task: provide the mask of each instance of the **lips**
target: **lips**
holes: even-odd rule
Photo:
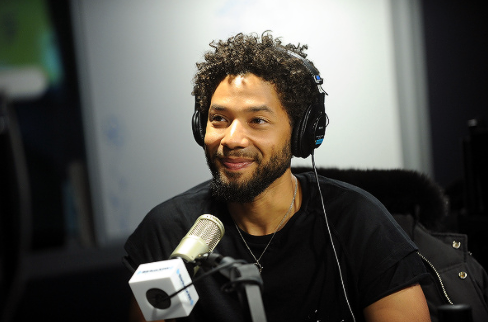
[[[223,166],[228,170],[235,171],[240,170],[246,167],[252,163],[253,163],[253,160],[246,159],[242,158],[224,158],[220,160]]]

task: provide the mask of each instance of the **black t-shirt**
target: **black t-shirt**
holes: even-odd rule
[[[366,306],[395,291],[419,281],[425,274],[424,266],[416,254],[417,249],[380,202],[363,190],[342,182],[320,177],[320,185],[324,200],[326,214],[333,240],[331,244],[321,201],[314,173],[297,174],[303,193],[301,208],[276,235],[260,261],[263,267],[262,275],[264,286],[262,297],[268,321],[352,321],[344,293],[337,262],[334,255],[333,246],[337,252],[348,300],[358,321],[364,321],[362,311]],[[213,252],[254,263],[253,259],[238,233],[225,205],[212,199],[209,190],[209,182],[205,182],[157,206],[148,214],[128,240],[125,246],[127,254],[125,261],[132,269],[136,269],[139,264],[167,259],[198,217],[206,212],[219,218],[225,226],[225,235]],[[200,299],[191,314],[185,321],[244,321],[242,308],[236,295],[222,292],[220,287],[228,281],[223,275],[216,274],[195,284]],[[272,236],[254,236],[241,232],[257,258]]]

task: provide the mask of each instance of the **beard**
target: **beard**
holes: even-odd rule
[[[227,178],[236,180],[225,180],[223,172],[226,170],[219,171],[216,163],[219,156],[223,156],[217,152],[212,155],[205,148],[205,153],[208,166],[213,176],[210,186],[211,192],[213,197],[220,201],[229,202],[246,203],[251,202],[274,182],[278,178],[282,176],[291,165],[291,158],[292,158],[290,141],[284,145],[281,151],[273,153],[269,161],[265,162],[257,156],[252,158],[257,165],[256,170],[251,174],[250,178],[241,182],[236,181],[241,174],[231,173],[227,174]],[[237,153],[229,153],[229,155],[240,157],[248,157],[250,156]]]

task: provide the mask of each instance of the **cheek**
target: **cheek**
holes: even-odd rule
[[[210,127],[207,127],[204,139],[204,143],[206,146],[211,147],[217,146],[220,144],[221,138],[221,137],[218,132],[214,129]]]

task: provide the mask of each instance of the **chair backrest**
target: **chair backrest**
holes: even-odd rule
[[[443,224],[448,214],[448,200],[443,193],[442,188],[426,175],[420,173],[415,171],[399,169],[373,169],[369,170],[353,169],[323,168],[317,168],[317,174],[333,179],[345,182],[356,186],[365,190],[374,196],[393,214],[407,214],[411,215],[423,225],[430,230],[439,231],[443,230]],[[293,167],[292,172],[297,173],[309,171],[314,171],[309,167]]]

